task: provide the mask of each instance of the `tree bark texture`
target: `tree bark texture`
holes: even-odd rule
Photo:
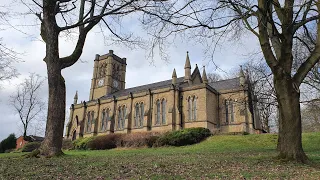
[[[64,80],[62,76],[60,67],[55,64],[47,63],[48,72],[49,94],[48,110],[47,119],[45,139],[41,145],[40,151],[42,155],[50,157],[59,155],[63,154],[61,149],[62,147],[62,142],[64,125],[66,100],[66,91],[65,84]]]
[[[301,120],[300,101],[299,102],[300,96],[299,87],[295,87],[291,77],[289,74],[281,73],[274,73],[274,83],[276,91],[278,101],[279,105],[279,130],[278,145],[277,149],[279,150],[279,158],[286,160],[293,160],[298,162],[307,163],[308,159],[302,148],[301,124]]]
[[[44,60],[47,66],[47,71],[49,90],[48,110],[46,127],[45,138],[41,145],[40,150],[40,154],[48,157],[61,155],[63,153],[61,149],[62,147],[62,142],[64,125],[66,101],[66,90],[65,83],[64,79],[61,74],[61,62],[59,58],[59,29],[56,22],[55,15],[55,11],[56,1],[48,0],[44,0],[43,12],[43,20],[41,26],[41,35],[46,44],[46,56]]]

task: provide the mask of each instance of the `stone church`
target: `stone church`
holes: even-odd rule
[[[66,128],[66,138],[75,140],[80,137],[84,137],[114,133],[130,133],[150,131],[169,131],[193,127],[204,127],[209,129],[214,133],[261,133],[261,125],[259,117],[252,99],[250,84],[241,69],[239,73],[239,77],[215,82],[208,82],[207,76],[204,68],[203,68],[202,76],[197,65],[192,72],[189,56],[187,53],[184,69],[186,74],[182,77],[177,77],[175,69],[173,70],[172,79],[126,89],[125,87],[126,77],[127,60],[116,55],[111,49],[108,54],[102,55],[96,55],[94,62],[93,75],[91,82],[91,86],[89,100],[79,103],[77,93],[75,94],[74,101],[70,108],[70,118]]]

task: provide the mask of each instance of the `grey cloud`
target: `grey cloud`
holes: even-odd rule
[[[154,59],[154,64],[150,64],[150,60],[146,59],[146,51],[139,49],[132,50],[124,47],[116,46],[106,46],[102,36],[97,28],[94,31],[89,33],[82,56],[76,64],[69,68],[65,69],[62,73],[66,81],[67,95],[67,110],[73,102],[74,95],[77,89],[79,96],[79,101],[88,100],[93,68],[93,61],[96,54],[107,54],[109,49],[113,49],[118,56],[127,58],[127,63],[126,86],[127,88],[146,84],[171,78],[173,68],[176,68],[177,74],[180,77],[184,75],[184,66],[186,55],[186,51],[189,51],[192,67],[193,69],[197,63],[200,69],[201,67],[208,64],[208,59],[205,59],[203,52],[204,48],[201,45],[185,41],[177,41],[172,47],[168,47],[167,53],[170,59],[169,63],[163,62],[157,53]],[[19,52],[24,52],[22,59],[24,62],[17,64],[17,68],[21,76],[17,79],[12,81],[11,85],[5,84],[4,89],[0,89],[0,140],[6,137],[10,132],[20,133],[18,128],[19,120],[8,105],[8,97],[14,89],[14,85],[20,82],[23,77],[27,76],[29,72],[34,72],[46,78],[46,65],[43,61],[45,54],[45,46],[43,42],[39,41],[32,41],[19,32],[11,30],[9,31],[0,31],[0,37],[3,37],[6,44]],[[231,43],[227,43],[220,48],[214,55],[213,59],[221,68],[227,70],[239,64],[243,63],[246,59],[244,56],[248,51],[257,47],[256,42],[250,39],[242,46],[236,46]],[[61,56],[65,56],[71,53],[76,42],[73,40],[61,40],[60,47]],[[145,33],[137,24],[133,24],[127,21],[128,24],[124,24],[123,27],[129,26],[132,31],[137,32],[144,37]],[[27,29],[28,33],[35,32],[35,36],[40,40],[38,27],[31,27]],[[40,95],[46,100],[48,96],[48,89],[46,84]],[[207,69],[207,73],[214,70],[211,63]]]

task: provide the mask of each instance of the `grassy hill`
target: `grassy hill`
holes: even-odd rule
[[[308,133],[303,135],[303,146],[306,153],[313,163],[310,165],[304,165],[288,162],[282,162],[273,158],[278,154],[275,150],[277,140],[277,136],[269,134],[257,135],[235,136],[215,136],[211,137],[199,144],[190,146],[180,147],[151,148],[133,149],[118,149],[98,151],[66,151],[66,156],[48,159],[42,158],[23,159],[20,153],[0,154],[0,179],[110,179],[320,179],[320,133]]]

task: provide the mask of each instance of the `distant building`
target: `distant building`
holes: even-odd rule
[[[121,58],[115,55],[111,49],[107,55],[97,55],[94,61],[93,76],[91,82],[89,101],[77,103],[78,97],[77,92],[74,98],[74,104],[71,105],[70,118],[66,128],[66,137],[73,140],[82,137],[113,133],[131,133],[147,131],[168,131],[193,127],[205,127],[216,133],[261,133],[261,124],[253,102],[251,96],[251,91],[250,84],[241,69],[239,77],[215,82],[208,82],[207,76],[204,68],[201,76],[198,65],[191,72],[191,65],[188,53],[184,69],[185,73],[184,77],[177,78],[175,69],[173,70],[172,79],[136,87],[125,89],[125,82],[127,62],[126,58]]]
[[[16,149],[22,148],[23,146],[29,142],[41,142],[45,139],[42,137],[36,136],[30,135],[32,136],[28,136],[25,138],[22,136],[21,135],[18,139],[17,137],[16,144]]]

